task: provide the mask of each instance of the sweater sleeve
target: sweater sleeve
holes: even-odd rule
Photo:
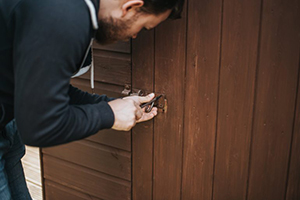
[[[113,100],[116,98],[112,98],[108,97],[105,95],[91,94],[87,92],[82,91],[79,89],[70,85],[69,90],[70,101],[69,104],[72,105],[77,105],[94,104],[99,103],[103,101],[108,102]]]
[[[91,27],[88,9],[83,1],[63,0],[46,0],[40,1],[28,0],[22,2],[15,10],[13,14],[14,34],[15,32],[13,49],[15,82],[15,117],[20,134],[25,144],[42,147],[52,146],[70,142],[84,138],[96,133],[101,129],[111,128],[114,122],[114,115],[111,108],[106,101],[102,101],[96,104],[76,105],[70,105],[69,87],[70,78],[80,65],[91,38]]]

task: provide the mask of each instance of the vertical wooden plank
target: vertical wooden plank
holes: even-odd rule
[[[168,199],[176,200],[180,200],[181,186],[182,156],[183,116],[184,106],[184,85],[186,54],[186,12],[184,12],[182,19],[174,21],[168,21],[156,29],[155,42],[155,92],[165,94],[168,101],[168,109],[167,113],[159,114],[154,121],[154,174],[153,199],[158,200],[164,200]]]
[[[189,0],[188,11],[187,53],[186,92],[185,98],[184,135],[183,179],[182,182],[182,200],[210,200],[212,195],[212,183],[214,155],[216,124],[218,90],[219,70],[220,48],[221,20],[222,8],[222,0],[201,1],[197,0]]]
[[[149,121],[141,124],[137,124],[132,131],[132,174],[133,188],[132,194],[133,200],[152,200],[152,170],[153,160],[152,162],[153,154],[153,121]],[[141,32],[138,37],[132,43],[132,84],[134,88],[142,89],[148,91],[153,91],[154,62],[154,30],[149,32]]]
[[[300,147],[300,80],[300,62],[299,65],[298,90],[297,105],[295,113],[294,125],[293,138],[292,145],[291,158],[288,179],[287,191],[286,200],[293,200],[300,199]]]
[[[252,123],[254,94],[256,69],[261,9],[261,0],[242,1],[238,0],[225,1],[223,12],[222,56],[220,76],[219,103],[216,154],[213,199],[219,200],[230,200],[234,199],[243,200],[246,196],[248,173],[250,146]]]
[[[299,0],[291,0],[288,2],[280,0],[263,0],[263,11],[259,65],[255,105],[253,131],[253,140],[251,154],[249,183],[248,194],[248,200],[283,200],[285,195],[288,163],[289,157],[294,115],[296,93],[299,63],[299,18],[300,20]]]

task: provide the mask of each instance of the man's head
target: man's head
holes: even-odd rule
[[[128,40],[137,37],[138,32],[139,32],[143,29],[149,30],[157,26],[158,24],[167,19],[175,19],[180,18],[183,6],[184,0],[100,0],[100,9],[98,15],[98,20],[99,28],[96,34],[96,40],[101,44],[109,44],[119,40]]]

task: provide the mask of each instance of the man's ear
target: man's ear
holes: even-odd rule
[[[144,1],[142,0],[128,0],[127,2],[123,4],[122,9],[122,17],[126,15],[128,11],[131,11],[129,10],[134,9],[142,7],[144,5]]]

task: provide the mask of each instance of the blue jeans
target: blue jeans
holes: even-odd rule
[[[32,200],[28,190],[25,179],[22,165],[21,160],[25,153],[25,148],[24,144],[23,144],[16,126],[15,119],[8,124],[6,126],[4,130],[0,131],[0,200]]]

